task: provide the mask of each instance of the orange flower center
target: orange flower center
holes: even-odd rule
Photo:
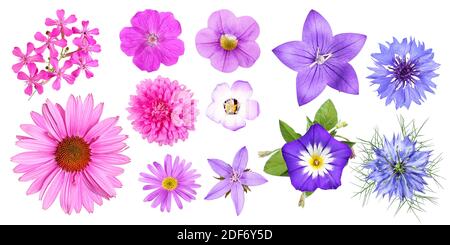
[[[79,137],[67,137],[61,141],[58,145],[56,149],[55,155],[55,159],[59,167],[64,170],[68,172],[78,172],[83,170],[89,165],[91,155],[91,151],[88,143],[83,139]]]

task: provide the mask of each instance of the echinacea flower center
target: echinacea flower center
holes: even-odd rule
[[[312,168],[316,170],[319,170],[323,168],[325,163],[324,159],[321,155],[313,154],[309,160],[309,163]]]
[[[388,68],[393,72],[394,77],[399,83],[399,85],[403,85],[404,86],[410,84],[410,85],[415,83],[415,80],[419,74],[418,69],[417,71],[416,65],[412,60],[407,57],[403,58],[399,56],[397,56],[394,61],[394,62],[393,66]]]
[[[223,34],[220,39],[220,44],[223,49],[227,51],[231,51],[237,48],[238,44],[238,40],[236,36],[229,34]]]
[[[165,178],[164,178],[161,184],[164,189],[168,191],[172,191],[176,189],[178,185],[178,180],[172,177],[167,177]]]
[[[90,146],[85,140],[80,137],[67,137],[60,142],[57,146],[55,154],[55,159],[59,167],[68,172],[78,172],[84,170],[88,165],[90,161],[91,153]]]
[[[148,36],[147,40],[148,44],[152,47],[156,46],[158,44],[159,38],[156,34],[152,33]]]
[[[240,109],[240,104],[238,100],[233,98],[230,98],[224,102],[224,109],[226,114],[230,115],[234,115],[238,114],[238,113]]]
[[[316,52],[316,55],[314,61],[310,66],[311,67],[313,67],[315,65],[321,65],[325,63],[327,61],[332,57],[332,53],[328,53],[324,54],[321,53],[319,47]]]

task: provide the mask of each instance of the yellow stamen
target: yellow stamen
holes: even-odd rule
[[[315,155],[312,155],[309,161],[310,166],[316,170],[319,170],[323,168],[324,166],[324,160],[322,156],[313,154]]]
[[[172,191],[176,189],[178,185],[178,181],[175,178],[171,177],[166,177],[162,182],[162,186],[165,190]]]
[[[238,41],[236,37],[232,35],[225,34],[221,36],[220,40],[220,44],[222,48],[228,51],[231,51],[237,48],[238,44]]]

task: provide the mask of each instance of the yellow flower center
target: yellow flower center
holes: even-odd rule
[[[238,42],[237,38],[233,35],[225,34],[223,34],[220,39],[220,43],[221,47],[225,50],[230,51],[234,50],[238,46]]]
[[[235,98],[230,98],[224,102],[224,109],[226,114],[230,115],[234,115],[238,114],[240,108],[240,104],[239,104],[238,100],[234,99]]]
[[[178,185],[178,180],[172,177],[166,177],[162,182],[162,186],[165,190],[172,191],[176,189]]]
[[[322,169],[324,166],[325,162],[322,156],[314,154],[313,154],[310,159],[309,162],[310,165],[313,169],[318,170]]]

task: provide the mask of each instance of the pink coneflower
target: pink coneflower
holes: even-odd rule
[[[17,145],[27,151],[12,157],[12,161],[18,164],[13,171],[17,173],[23,173],[19,181],[34,181],[27,191],[28,195],[40,192],[39,197],[43,202],[43,208],[48,209],[59,195],[62,209],[69,215],[74,209],[78,214],[83,207],[89,212],[94,212],[94,202],[102,206],[103,198],[108,199],[116,195],[115,189],[123,186],[116,177],[123,173],[123,169],[115,165],[128,164],[130,159],[120,153],[128,146],[123,142],[128,136],[120,134],[122,128],[116,125],[118,117],[108,118],[100,121],[103,108],[103,104],[95,105],[91,94],[83,102],[80,97],[70,97],[65,110],[61,105],[47,101],[42,108],[42,115],[35,112],[30,113],[35,124],[25,124],[21,125],[22,130],[30,136],[18,136]]]
[[[179,197],[188,202],[195,199],[196,191],[193,189],[201,187],[194,181],[201,175],[196,173],[196,169],[190,169],[192,163],[186,163],[185,160],[181,160],[177,156],[172,163],[172,155],[166,155],[164,162],[164,168],[157,162],[147,165],[148,168],[152,174],[140,173],[142,178],[138,179],[142,182],[147,183],[143,188],[143,190],[153,190],[144,200],[144,202],[153,202],[151,206],[154,208],[160,206],[161,213],[165,211],[170,212],[172,199],[173,198],[180,209],[184,208]]]
[[[129,119],[132,121],[133,128],[141,134],[143,138],[147,139],[149,143],[156,142],[160,145],[172,145],[180,139],[184,141],[188,136],[190,130],[195,130],[194,125],[198,112],[196,108],[197,101],[192,99],[193,94],[183,85],[181,85],[176,81],[171,81],[167,78],[159,77],[153,81],[149,79],[143,81],[137,87],[137,95],[131,96],[130,105],[128,109],[130,113]]]

